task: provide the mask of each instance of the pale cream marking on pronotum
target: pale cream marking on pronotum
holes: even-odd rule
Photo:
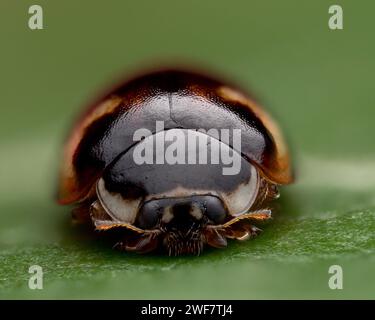
[[[91,205],[90,210],[90,215],[96,225],[97,220],[98,221],[111,221],[111,218],[101,204],[99,200],[95,200]]]
[[[112,193],[106,190],[104,181],[101,177],[97,184],[97,195],[100,202],[105,211],[116,221],[121,222],[130,223],[130,224],[134,223],[137,215],[141,199],[131,200],[124,199],[120,194]]]
[[[246,184],[242,184],[237,187],[233,192],[228,193],[224,193],[221,195],[223,199],[229,210],[229,213],[233,216],[237,216],[246,213],[250,209],[254,202],[257,196],[259,189],[259,176],[257,171],[254,166],[251,166],[251,173],[250,180]]]
[[[168,223],[172,220],[174,216],[172,212],[172,210],[170,206],[169,206],[165,208],[162,216],[162,222],[167,224]]]
[[[194,217],[195,219],[200,220],[203,216],[202,212],[198,205],[194,203],[193,203],[190,208],[190,212],[189,210],[190,215]]]
[[[179,186],[171,190],[157,194],[151,194],[146,196],[144,201],[154,200],[166,198],[180,198],[189,197],[193,195],[211,195],[219,197],[220,196],[217,191],[212,190],[198,189],[190,189]]]

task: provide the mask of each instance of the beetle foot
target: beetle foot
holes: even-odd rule
[[[227,246],[227,240],[225,235],[223,231],[213,228],[206,228],[204,233],[205,241],[207,244],[213,247],[218,248],[223,248]]]
[[[128,236],[122,241],[117,242],[112,248],[124,251],[142,253],[147,253],[152,251],[156,249],[159,245],[158,234],[154,233],[144,233],[144,234],[133,236]]]
[[[214,226],[208,226],[205,231],[206,241],[211,246],[220,248],[226,246],[226,238],[239,240],[241,241],[246,240],[250,238],[256,237],[262,230],[249,222],[254,221],[266,221],[271,219],[271,211],[267,209],[252,212],[236,217],[222,225]]]
[[[223,233],[226,238],[239,240],[242,241],[247,240],[251,238],[253,238],[260,234],[262,230],[253,225],[247,224],[248,223],[244,223],[240,225],[239,224],[230,226],[230,227],[223,229]]]

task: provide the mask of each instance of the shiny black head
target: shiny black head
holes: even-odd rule
[[[195,254],[199,254],[203,247],[204,240],[203,230],[209,224],[221,224],[228,218],[227,211],[223,202],[217,196],[209,195],[193,195],[188,197],[176,198],[153,199],[148,201],[143,204],[140,210],[135,223],[136,226],[143,229],[159,229],[162,233],[162,241],[170,255],[176,255],[188,253]]]

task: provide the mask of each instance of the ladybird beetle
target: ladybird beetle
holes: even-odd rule
[[[90,222],[96,230],[103,231],[115,230],[119,236],[117,247],[123,250],[144,253],[163,247],[169,255],[190,254],[200,255],[205,245],[220,248],[227,246],[227,239],[245,240],[258,234],[260,230],[253,224],[272,218],[268,203],[279,195],[277,186],[291,183],[293,178],[288,151],[277,125],[253,98],[235,87],[224,82],[197,72],[170,69],[151,72],[131,79],[112,90],[86,110],[74,125],[65,144],[64,154],[59,177],[58,200],[59,204],[75,204],[73,219]]]

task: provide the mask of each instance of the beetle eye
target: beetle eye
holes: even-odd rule
[[[239,185],[236,189],[230,192],[222,192],[221,196],[225,203],[228,208],[229,213],[233,216],[237,216],[247,212],[251,207],[254,203],[258,195],[259,187],[259,175],[256,168],[249,164],[251,167],[250,174],[247,180]]]
[[[102,206],[108,214],[113,220],[123,222],[130,223],[134,223],[135,219],[137,215],[138,209],[141,199],[124,199],[121,194],[112,192],[110,192],[106,189],[104,179],[100,178],[97,184],[97,195],[100,202]]]
[[[144,204],[139,211],[136,221],[136,225],[141,228],[144,229],[150,229],[154,228],[157,224],[160,216],[161,216],[163,208],[161,208],[157,202],[158,201],[149,201]]]
[[[223,223],[225,219],[227,214],[223,204],[221,200],[220,199],[216,197],[211,196],[209,197],[205,197],[204,201],[202,203],[205,215],[213,222],[217,224]]]

